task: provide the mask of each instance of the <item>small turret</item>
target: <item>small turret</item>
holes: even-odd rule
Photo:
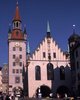
[[[11,39],[11,24],[9,24],[8,36],[8,39]]]
[[[78,43],[80,41],[80,37],[77,33],[76,35],[75,29],[75,25],[73,25],[73,34],[69,37],[68,41],[69,45],[70,48],[74,47],[76,43]]]
[[[27,38],[27,34],[26,29],[26,25],[24,25],[24,31],[23,32],[25,41]]]
[[[47,38],[50,38],[51,36],[50,28],[49,21],[47,21]]]

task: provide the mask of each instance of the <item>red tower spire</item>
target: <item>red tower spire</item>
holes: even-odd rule
[[[20,17],[19,11],[18,2],[16,4],[16,10],[15,15],[13,19],[14,22],[14,20],[17,21],[15,20],[20,21],[21,20]]]

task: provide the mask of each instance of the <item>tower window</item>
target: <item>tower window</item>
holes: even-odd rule
[[[15,73],[15,69],[11,70],[14,72],[12,73]]]
[[[16,69],[16,73],[19,73],[19,69]]]
[[[19,58],[22,59],[22,55],[19,55]]]
[[[16,27],[18,27],[18,22],[16,22]]]
[[[22,66],[22,62],[20,62],[20,66]]]
[[[15,63],[15,62],[13,62],[13,66],[17,65]]]
[[[20,69],[20,73],[22,73],[22,69]]]
[[[22,47],[21,48],[20,46],[19,51],[22,51]]]
[[[20,83],[20,77],[15,77],[15,83]]]
[[[15,55],[13,55],[13,59],[15,59]]]
[[[17,50],[15,49],[17,48],[13,47],[13,51]]]

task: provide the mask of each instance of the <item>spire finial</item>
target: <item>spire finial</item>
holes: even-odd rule
[[[18,6],[18,0],[17,1],[16,5]]]
[[[30,54],[30,50],[29,41],[27,43],[27,53]]]
[[[49,21],[47,21],[47,32],[50,32],[50,28]]]
[[[24,34],[26,34],[26,24],[24,24]]]
[[[73,33],[75,33],[75,24],[73,24]]]
[[[9,22],[9,28],[8,33],[11,33],[11,24]]]

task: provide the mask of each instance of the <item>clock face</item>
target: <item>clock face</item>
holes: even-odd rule
[[[20,45],[19,41],[18,43],[17,41],[15,44],[16,47],[19,47]]]

